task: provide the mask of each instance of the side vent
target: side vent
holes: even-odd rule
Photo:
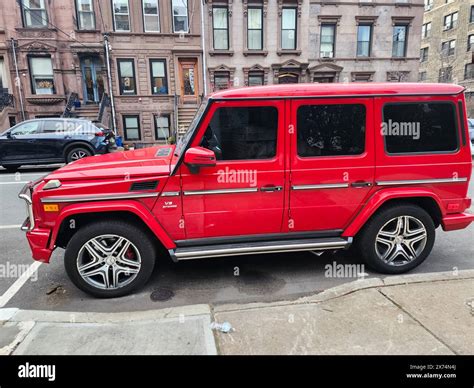
[[[139,191],[152,190],[156,189],[157,185],[158,185],[158,181],[147,181],[145,182],[137,182],[132,184],[130,190],[131,191]]]

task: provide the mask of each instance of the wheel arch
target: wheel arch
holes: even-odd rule
[[[370,198],[344,231],[342,235],[353,237],[362,229],[367,221],[377,213],[389,206],[396,204],[413,204],[418,206],[425,210],[431,217],[436,227],[440,226],[443,215],[444,215],[442,203],[438,196],[434,193],[428,190],[419,189],[398,189],[396,190],[382,190],[377,192]]]
[[[60,213],[52,233],[50,244],[51,249],[56,246],[65,247],[72,236],[81,228],[92,223],[111,219],[129,222],[139,226],[142,229],[153,239],[157,246],[157,248],[161,247],[166,250],[175,248],[176,246],[174,242],[165,231],[150,211],[144,205],[140,204],[136,201],[122,201],[108,204],[97,202],[99,203],[71,205],[67,207]]]

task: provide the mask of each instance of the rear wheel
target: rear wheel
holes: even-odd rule
[[[66,162],[69,163],[92,155],[91,151],[83,147],[75,147],[68,151],[68,152],[66,156]]]
[[[409,204],[390,206],[377,214],[365,226],[357,243],[361,254],[368,266],[381,273],[394,274],[404,273],[421,264],[431,252],[435,239],[435,227],[431,216],[423,209],[417,206]]]
[[[66,271],[72,282],[79,288],[85,292],[96,297],[104,298],[124,296],[142,287],[147,281],[151,275],[154,267],[156,254],[155,246],[147,233],[140,228],[130,223],[119,221],[109,221],[90,224],[80,229],[72,238],[67,246],[65,254],[65,265]]]

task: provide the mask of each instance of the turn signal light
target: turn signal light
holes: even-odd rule
[[[59,210],[59,205],[57,204],[44,204],[43,207],[45,212],[58,212]]]

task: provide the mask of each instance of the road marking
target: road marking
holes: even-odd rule
[[[18,229],[23,225],[17,224],[19,225],[0,225],[0,230],[9,229]]]
[[[42,263],[37,261],[36,261],[18,278],[0,298],[0,308],[3,308],[15,295],[28,280],[38,269]]]
[[[9,185],[16,184],[25,184],[30,182],[28,181],[16,181],[12,182],[0,182],[0,185],[7,185],[11,184]]]

